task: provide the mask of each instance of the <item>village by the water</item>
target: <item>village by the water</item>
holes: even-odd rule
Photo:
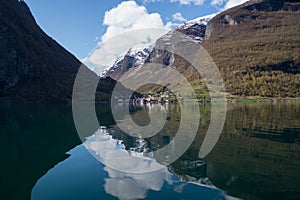
[[[115,97],[115,100],[119,103],[128,103],[147,104],[149,103],[154,104],[159,104],[157,103],[164,104],[173,103],[185,101],[188,101],[188,99],[184,99],[183,96],[184,95],[178,94],[180,93],[175,94],[171,92],[162,92],[160,93],[136,95],[132,95],[131,98],[127,98],[122,96],[120,97]],[[201,102],[210,102],[212,98],[208,97],[200,97],[198,100],[195,96],[194,100]]]

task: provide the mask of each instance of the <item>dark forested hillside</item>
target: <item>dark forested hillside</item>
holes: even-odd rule
[[[43,32],[37,24],[32,15],[28,7],[24,1],[12,0],[0,0],[0,97],[5,97],[16,100],[20,102],[39,102],[43,103],[48,102],[65,102],[70,101],[72,94],[74,81],[78,70],[81,65],[85,71],[87,81],[93,80],[98,81],[98,78],[94,72],[90,71],[87,67],[83,66],[81,62],[55,41]],[[109,92],[108,90],[112,88],[116,81],[111,80],[101,80],[100,89],[99,93],[108,96]]]

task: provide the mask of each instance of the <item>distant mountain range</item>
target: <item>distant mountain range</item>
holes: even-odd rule
[[[244,4],[230,9],[215,15],[200,18],[184,23],[157,40],[155,46],[146,50],[136,51],[136,54],[127,53],[123,59],[119,60],[108,70],[102,75],[111,77],[117,80],[126,73],[133,75],[135,70],[143,65],[135,63],[158,63],[166,66],[175,68],[186,77],[193,86],[199,96],[203,96],[207,95],[207,91],[206,86],[201,77],[194,70],[190,63],[182,58],[167,51],[163,51],[163,46],[168,46],[175,36],[174,31],[178,31],[192,38],[195,43],[200,43],[208,52],[214,60],[222,75],[226,89],[229,95],[244,96],[287,97],[300,97],[300,40],[299,36],[300,28],[300,2],[295,0],[279,0],[275,1],[267,0],[250,0]],[[157,87],[147,88],[150,90],[159,90],[163,87]],[[187,48],[185,48],[186,54],[193,53]],[[142,62],[137,62],[141,59],[138,55],[143,55]],[[180,42],[184,45],[184,41],[177,41],[174,47]]]
[[[102,76],[107,77],[111,77],[117,80],[123,75],[127,72],[133,71],[137,68],[142,67],[142,65],[146,63],[153,62],[162,64],[166,65],[170,65],[171,54],[170,56],[168,52],[163,53],[157,50],[157,44],[162,45],[167,46],[165,45],[171,44],[172,39],[174,30],[171,31],[159,38],[156,42],[155,46],[134,47],[130,48],[128,52],[126,53],[124,57],[116,61],[112,67],[108,69],[103,71]],[[213,18],[217,14],[213,14],[195,19],[184,23],[178,26],[175,30],[192,37],[195,41],[200,43],[204,40],[206,27],[208,21]],[[156,60],[153,60],[155,56]]]
[[[244,4],[214,15],[200,18],[184,23],[157,40],[155,46],[148,47],[131,48],[123,58],[116,61],[112,67],[103,73],[108,78],[100,80],[96,94],[97,100],[108,100],[116,82],[124,73],[128,72],[133,76],[135,70],[142,67],[146,63],[157,63],[167,67],[172,67],[184,75],[193,86],[199,96],[207,95],[207,88],[201,77],[195,70],[190,63],[179,56],[163,50],[162,46],[168,46],[174,39],[176,31],[188,36],[197,44],[202,44],[216,63],[224,79],[226,90],[230,95],[245,96],[290,97],[300,97],[300,40],[299,36],[300,28],[300,3],[296,0],[251,0]],[[0,99],[10,99],[25,102],[70,102],[72,95],[74,81],[81,65],[85,72],[84,81],[88,84],[91,80],[98,81],[99,77],[82,64],[79,60],[42,31],[37,24],[25,2],[16,0],[0,0]],[[184,47],[186,41],[177,41],[174,47],[179,44]],[[163,87],[148,87],[148,90],[159,90]],[[191,50],[185,47],[184,52],[189,54]]]

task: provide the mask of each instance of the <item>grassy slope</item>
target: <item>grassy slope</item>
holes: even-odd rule
[[[222,73],[225,83],[227,91],[234,95],[253,96],[282,97],[300,97],[300,37],[299,39],[300,26],[299,22],[300,18],[300,10],[293,11],[284,4],[277,7],[273,4],[269,2],[263,2],[250,5],[244,5],[230,9],[218,15],[209,22],[207,31],[211,31],[210,37],[204,42],[204,46],[213,58]],[[224,18],[227,14],[236,21],[238,25],[229,25]],[[292,8],[297,9],[296,4],[292,4]]]

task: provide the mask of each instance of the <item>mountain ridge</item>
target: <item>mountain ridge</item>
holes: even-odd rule
[[[212,14],[206,16],[200,17],[186,22],[169,31],[168,33],[158,38],[155,45],[147,47],[145,47],[141,50],[137,51],[134,55],[130,55],[131,47],[128,51],[125,56],[121,59],[116,61],[114,65],[109,68],[108,70],[104,71],[103,76],[106,77],[110,77],[117,80],[126,73],[129,73],[128,76],[132,76],[130,72],[134,73],[133,71],[140,67],[145,63],[152,63],[150,62],[160,63],[164,65],[170,65],[172,57],[170,53],[165,52],[164,56],[158,56],[160,51],[154,47],[159,43],[164,43],[166,44],[171,43],[168,38],[172,38],[173,31],[175,30],[183,34],[187,35],[197,42],[201,43],[204,39],[205,35],[205,26],[210,19],[217,14]],[[135,64],[138,60],[136,55],[140,54],[144,51],[145,52],[142,61],[137,65]],[[163,59],[159,60],[158,58],[154,59],[154,57],[159,57]]]
[[[99,82],[99,77],[80,62],[75,56],[70,53],[63,47],[50,37],[39,27],[25,2],[16,0],[0,0],[0,92],[1,99],[7,99],[18,102],[53,103],[66,103],[71,101],[73,86],[78,70],[81,67],[85,73],[84,81],[88,83],[92,80]],[[112,80],[100,80],[98,91],[106,94],[109,93],[107,88],[111,89],[116,82]]]
[[[172,32],[177,31],[190,37],[196,42],[200,43],[210,55],[219,69],[225,84],[226,91],[230,96],[241,97],[250,96],[273,97],[300,97],[300,57],[299,53],[300,49],[299,27],[300,15],[299,11],[300,3],[295,0],[280,0],[276,1],[264,0],[250,0],[243,4],[229,9],[217,14],[210,19],[205,23],[199,24],[196,19],[185,23],[179,26],[157,40],[152,52],[144,63],[155,63],[174,68],[185,76],[188,81],[192,84],[199,96],[206,96],[208,91],[200,75],[196,73],[192,66],[185,60],[169,52],[163,50],[172,39]],[[188,48],[184,48],[187,54],[193,53]],[[153,91],[153,89],[160,90],[158,87],[152,88],[148,90]]]

